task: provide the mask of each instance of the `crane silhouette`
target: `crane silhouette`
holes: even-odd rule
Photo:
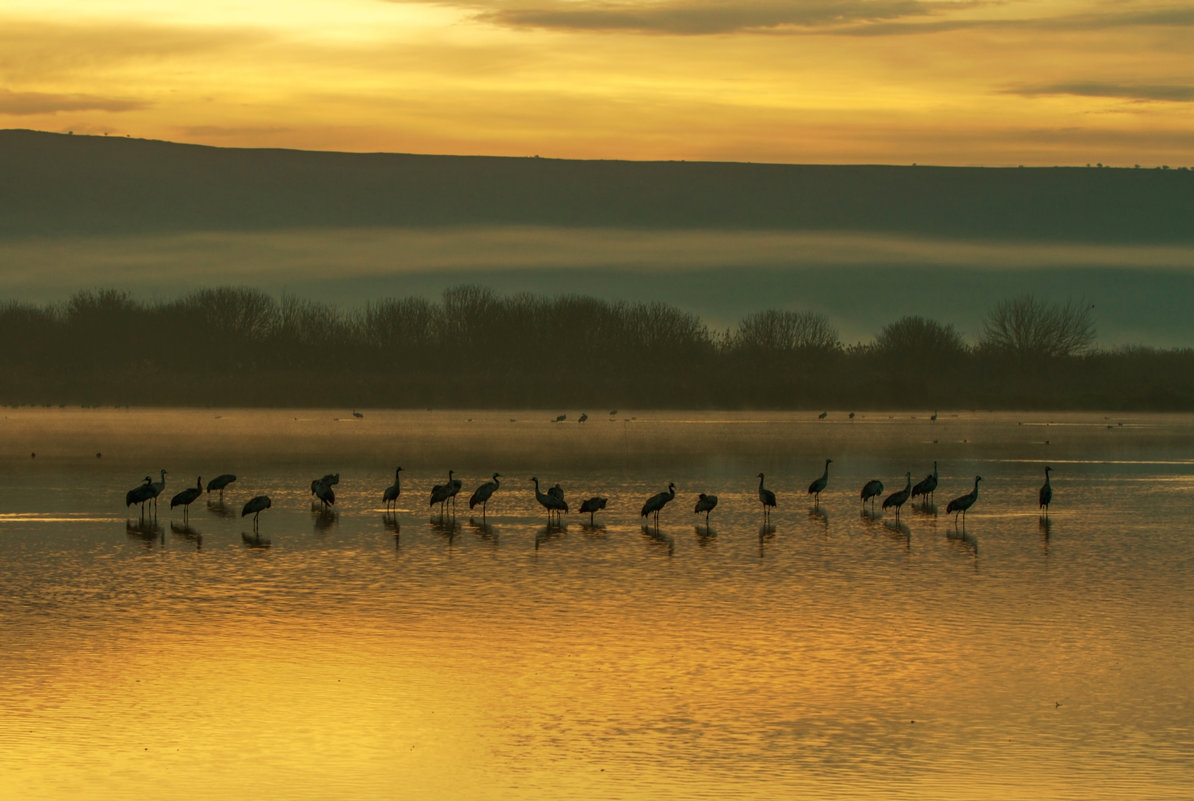
[[[598,511],[606,508],[607,502],[607,498],[599,496],[594,496],[583,501],[579,509],[580,513],[590,513],[590,525],[594,525],[594,514]]]
[[[1051,467],[1045,465],[1045,482],[1040,488],[1038,497],[1039,503],[1039,508],[1043,509],[1043,513],[1046,518],[1048,517],[1048,508],[1051,502],[1053,493],[1050,481],[1050,477]]]
[[[832,459],[827,458],[825,461],[825,466],[823,474],[812,482],[808,489],[808,493],[814,496],[814,503],[816,506],[819,502],[819,494],[826,488],[828,480],[829,465],[832,463]]]
[[[758,497],[763,507],[765,520],[769,520],[770,509],[776,507],[776,494],[764,487],[764,473],[758,473],[759,480],[758,493]]]
[[[930,500],[938,484],[938,466],[936,461],[934,461],[934,468],[932,473],[927,476],[913,487],[911,493],[911,498],[915,498],[918,496],[924,496],[926,504],[930,503]]]
[[[659,513],[665,505],[675,498],[675,487],[674,483],[669,482],[668,490],[656,494],[647,500],[641,509],[640,516],[645,518],[649,515],[652,515],[657,528],[658,526]]]
[[[965,495],[957,497],[949,502],[946,509],[947,513],[955,513],[955,525],[957,524],[958,514],[961,514],[964,523],[966,512],[976,501],[978,497],[978,486],[983,477],[976,475],[973,490]]]
[[[554,512],[558,518],[563,512],[568,512],[568,506],[562,497],[562,490],[559,497],[551,493],[544,493],[540,491],[538,477],[532,477],[531,481],[535,484],[535,499],[547,510],[549,522]]]
[[[449,498],[451,499],[454,513],[456,509],[456,495],[462,490],[463,486],[462,480],[453,478],[450,470],[449,477]]]
[[[153,490],[153,495],[155,514],[157,510],[157,497],[164,491],[166,484],[166,478],[167,472],[165,469],[161,469],[160,474],[160,481],[149,484]]]
[[[188,512],[190,504],[203,494],[203,486],[201,477],[198,477],[196,487],[186,489],[178,493],[171,499],[170,508],[172,509],[177,506],[182,505],[184,510],[184,524],[188,519]]]
[[[911,494],[911,475],[908,471],[906,474],[906,484],[905,488],[889,495],[882,503],[882,509],[887,509],[893,506],[896,510],[897,520],[898,520],[901,508],[908,500]]]
[[[272,506],[271,499],[266,494],[254,497],[247,502],[242,509],[242,518],[250,514],[253,514],[253,523],[254,533],[258,530],[260,512]]]
[[[313,480],[311,484],[311,491],[321,502],[326,511],[330,505],[335,504],[335,494],[331,484],[327,483],[327,475],[324,478]],[[335,478],[338,480],[338,473]]]
[[[875,479],[867,482],[863,487],[860,494],[861,499],[864,507],[869,498],[873,510],[874,505],[874,499],[883,492],[883,483],[879,480]]]
[[[154,491],[152,485],[152,479],[147,475],[142,484],[130,490],[126,494],[126,507],[136,504],[140,504],[141,516],[144,517],[144,505],[146,501],[151,500],[154,496]]]
[[[225,487],[236,480],[236,476],[232,474],[222,474],[208,481],[206,488],[207,493],[218,491],[220,500],[222,500]]]
[[[706,516],[706,524],[708,524],[709,516],[710,512],[718,505],[718,497],[715,495],[700,493],[694,507],[694,513],[699,513],[704,512]]]
[[[396,506],[396,502],[399,497],[401,492],[400,483],[400,474],[404,468],[398,466],[395,471],[395,482],[383,491],[383,501],[391,511]]]
[[[475,490],[470,499],[469,504],[470,509],[474,508],[476,505],[481,504],[483,509],[483,520],[486,514],[487,503],[490,498],[499,488],[499,480],[500,474],[495,472],[492,476],[492,480],[482,484]]]
[[[441,485],[434,485],[430,493],[429,506],[440,505],[441,513],[441,518],[444,514],[446,501],[453,496],[453,470],[448,470],[448,483]]]

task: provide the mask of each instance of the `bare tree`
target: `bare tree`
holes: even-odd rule
[[[885,326],[877,338],[876,349],[885,357],[903,361],[922,361],[936,362],[946,359],[956,359],[965,352],[966,347],[960,335],[952,324],[945,325],[919,316],[906,316]]]
[[[741,320],[736,328],[730,335],[730,340],[734,346],[742,349],[769,352],[788,352],[802,350],[831,350],[838,347],[838,333],[825,315],[813,312],[801,312],[769,310],[749,315]]]
[[[980,344],[984,349],[1015,354],[1024,357],[1056,357],[1077,355],[1090,351],[1095,339],[1092,305],[1068,299],[1064,304],[1045,302],[1027,294],[998,302],[987,315]]]

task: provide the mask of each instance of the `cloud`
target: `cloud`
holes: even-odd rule
[[[479,20],[513,28],[536,28],[578,31],[627,32],[681,35],[703,35],[766,31],[791,27],[814,28],[852,23],[919,17],[934,13],[939,5],[921,0],[822,0],[798,3],[775,0],[757,0],[753,2],[722,2],[718,0],[699,0],[692,2],[674,1],[657,3],[620,3],[598,2],[515,6],[481,11],[475,16]]]
[[[1066,95],[1088,97],[1111,98],[1143,102],[1194,102],[1194,84],[1133,84],[1087,81],[1075,81],[1013,87],[1006,88],[1005,92],[1030,97],[1037,96]]]
[[[14,92],[0,89],[0,114],[20,116],[27,115],[52,114],[61,112],[88,111],[124,112],[146,108],[149,104],[141,101],[81,94],[64,94],[33,92]]]
[[[1109,11],[1090,11],[1053,16],[1009,15],[1009,6],[996,0],[817,0],[808,3],[785,0],[747,0],[738,3],[721,0],[663,0],[659,2],[606,2],[602,0],[527,3],[519,1],[481,3],[476,0],[386,0],[398,3],[434,4],[472,11],[475,20],[513,29],[541,29],[568,32],[592,32],[679,35],[712,35],[736,33],[775,33],[862,36],[886,36],[943,33],[976,29],[1016,29],[1042,31],[1093,31],[1139,27],[1180,28],[1194,26],[1194,8],[1167,5],[1118,3]],[[998,5],[999,17],[980,17],[966,12]],[[1039,7],[1028,4],[1022,7],[1035,11]]]

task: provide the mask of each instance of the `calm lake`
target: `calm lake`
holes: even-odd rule
[[[1189,799],[1194,782],[1194,581],[1189,514],[1194,506],[1194,415],[951,412],[778,413],[655,412],[583,410],[521,411],[180,410],[0,409],[0,797],[15,799],[776,799]],[[940,465],[934,506],[870,512],[859,504],[862,484],[880,478],[884,497],[931,472]],[[239,476],[223,496],[203,495],[184,516],[169,498],[223,472]],[[156,517],[125,506],[125,492],[168,470]],[[531,477],[564,487],[572,512],[549,526]],[[428,507],[429,493],[452,469],[463,484],[454,515]],[[971,491],[976,474],[984,478],[963,530],[946,511],[948,500]],[[331,513],[315,504],[309,484],[324,473],[340,473]],[[639,508],[674,481],[677,496],[647,528]],[[495,471],[502,475],[484,520],[467,499]],[[240,506],[259,493],[272,497],[256,537]],[[1055,499],[1046,525],[1036,503],[1049,464]],[[766,524],[758,498],[759,471],[779,501]],[[609,498],[593,525],[575,510],[590,494]],[[403,466],[397,510],[387,514],[381,496]],[[708,523],[692,509],[700,491],[720,497]],[[818,506],[805,490],[833,458]]]

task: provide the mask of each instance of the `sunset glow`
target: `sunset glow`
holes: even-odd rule
[[[95,133],[229,146],[586,158],[851,163],[1191,165],[1194,161],[1194,89],[1186,56],[1194,10],[1151,2],[968,3],[877,0],[809,4],[753,0],[747,3],[676,0],[648,3],[560,2],[386,2],[382,0],[216,3],[190,7],[135,0],[88,2],[14,0],[0,10],[0,127]]]

